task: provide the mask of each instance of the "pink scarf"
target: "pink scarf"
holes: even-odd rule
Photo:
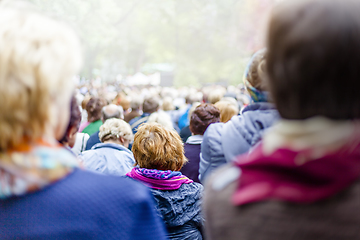
[[[165,171],[153,169],[137,168],[133,168],[130,172],[126,174],[128,176],[134,179],[138,180],[142,182],[149,187],[154,189],[165,190],[176,190],[180,188],[182,184],[188,184],[193,182],[192,180],[181,174],[181,172],[167,170]]]
[[[360,144],[353,148],[343,149],[334,153],[315,160],[307,161],[301,165],[298,164],[299,152],[285,149],[279,149],[268,156],[264,155],[262,148],[262,143],[255,148],[251,154],[241,156],[237,159],[236,164],[241,170],[241,175],[238,188],[232,197],[232,202],[236,205],[240,205],[270,199],[275,199],[298,203],[310,203],[328,198],[334,195],[350,185],[360,177]]]

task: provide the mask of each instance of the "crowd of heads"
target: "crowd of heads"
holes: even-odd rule
[[[232,118],[237,117],[246,106],[259,102],[269,102],[274,104],[282,119],[302,121],[317,116],[325,117],[331,120],[356,120],[360,118],[360,95],[358,91],[360,72],[360,25],[359,2],[350,0],[345,2],[339,0],[285,1],[271,12],[265,48],[257,51],[250,60],[245,72],[243,84],[229,87],[213,85],[200,88],[185,87],[181,88],[153,86],[130,87],[119,84],[115,86],[116,91],[107,90],[110,84],[94,87],[86,83],[75,89],[73,83],[73,76],[79,73],[82,62],[82,52],[78,38],[73,30],[62,23],[35,12],[31,12],[20,9],[0,8],[0,24],[0,40],[0,153],[16,149],[22,143],[35,143],[42,139],[56,139],[70,148],[74,146],[80,123],[86,122],[91,123],[101,120],[98,136],[101,143],[118,143],[127,148],[131,145],[136,167],[149,169],[179,171],[188,161],[184,154],[184,141],[179,137],[180,130],[187,126],[193,135],[204,135],[211,124],[222,122],[226,125]],[[123,120],[130,112],[138,112],[138,118],[147,117],[146,123],[138,125],[135,135],[133,125]],[[180,116],[184,118],[185,125],[179,128]]]
[[[137,132],[134,137],[135,138],[132,149],[137,165],[142,168],[163,170],[167,170],[178,171],[185,164],[187,160],[184,155],[184,151],[183,144],[178,134],[173,130],[164,127],[159,124],[155,123],[148,123],[141,126]]]

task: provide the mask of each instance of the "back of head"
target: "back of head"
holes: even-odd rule
[[[170,117],[166,112],[162,111],[157,111],[159,112],[155,112],[150,115],[147,122],[149,123],[154,122],[158,123],[163,126],[168,128],[173,129],[173,124]]]
[[[173,99],[170,97],[166,97],[163,99],[162,108],[165,111],[170,111],[175,109],[175,106],[173,104]]]
[[[114,118],[105,121],[105,123],[100,127],[99,136],[100,141],[103,142],[110,140],[116,140],[120,138],[121,137],[125,139],[125,140],[132,141],[133,139],[133,134],[130,125],[123,120]]]
[[[216,89],[212,91],[211,91],[208,96],[208,99],[209,103],[214,104],[219,101],[220,101],[222,97],[223,99],[224,93],[223,89]]]
[[[238,115],[239,111],[236,100],[235,99],[235,103],[232,102],[228,100],[222,100],[216,103],[215,102],[215,107],[217,107],[220,111],[220,121],[225,123],[226,122],[230,120],[233,116]]]
[[[266,54],[266,49],[261,49],[254,54],[250,60],[245,71],[243,81],[247,91],[250,95],[252,100],[255,102],[267,102],[268,98],[267,89],[265,79]]]
[[[143,112],[146,113],[152,113],[158,110],[159,106],[159,102],[160,102],[159,98],[156,96],[152,96],[154,97],[150,97],[144,100],[143,105]]]
[[[64,134],[64,135],[59,142],[63,144],[68,142],[69,138],[69,132],[74,128],[78,131],[81,120],[81,113],[75,96],[73,96],[71,100],[70,113],[70,117],[68,126]]]
[[[15,146],[25,140],[30,142],[50,134],[60,139],[68,123],[70,103],[73,86],[72,78],[79,70],[82,62],[80,44],[76,34],[64,24],[30,11],[1,6],[0,11],[0,55],[0,133],[0,151],[4,151]]]
[[[123,92],[119,93],[118,93],[114,99],[112,100],[112,104],[118,105],[122,107],[125,111],[129,109],[130,107],[130,102],[128,98],[125,93],[121,93]]]
[[[297,1],[293,0],[280,3],[273,11],[270,20],[267,41],[267,69],[271,94],[281,116],[286,119],[305,119],[318,115],[333,119],[353,119],[360,118],[360,95],[358,91],[360,87],[360,2],[355,0],[308,0]]]
[[[248,86],[246,86],[246,82],[247,82],[253,87],[260,91],[264,91],[266,90],[264,81],[265,73],[266,58],[265,57],[266,53],[266,49],[262,49],[258,51],[252,56],[252,57],[249,62],[244,75],[245,85],[248,89]]]
[[[136,163],[139,167],[143,168],[163,170],[167,170],[178,171],[185,164],[187,160],[184,155],[184,151],[181,139],[175,130],[171,130],[156,123],[146,123],[141,126],[138,130],[134,137],[134,141],[132,149]]]
[[[139,97],[134,97],[131,99],[130,106],[133,112],[134,111],[140,110],[141,105],[143,104],[143,100]]]
[[[106,101],[104,99],[97,97],[92,97],[88,102],[86,106],[86,110],[88,114],[88,120],[89,122],[93,122],[101,119],[101,114],[102,108],[106,105]]]
[[[104,122],[109,119],[112,118],[123,119],[124,117],[123,112],[123,108],[120,106],[114,104],[110,104],[108,105],[103,107],[101,111],[101,120]]]
[[[85,111],[86,107],[87,104],[91,98],[91,96],[90,95],[86,95],[82,101],[81,104],[82,109],[84,109]]]
[[[190,130],[193,134],[198,135],[203,135],[207,128],[211,123],[219,122],[220,120],[220,113],[219,109],[214,106],[213,104],[205,103],[204,104],[200,104],[194,111],[191,115],[190,120]]]
[[[196,95],[196,94],[191,93],[189,94],[185,97],[185,103],[188,104],[192,104],[197,101],[199,101],[199,100]]]

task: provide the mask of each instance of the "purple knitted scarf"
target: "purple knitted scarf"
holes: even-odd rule
[[[180,188],[182,184],[188,184],[194,182],[188,178],[180,172],[167,170],[167,171],[153,169],[139,168],[133,168],[130,172],[126,174],[128,176],[134,179],[138,180],[142,182],[149,187],[154,189],[163,190],[176,190]]]

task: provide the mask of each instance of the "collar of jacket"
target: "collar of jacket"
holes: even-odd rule
[[[256,103],[252,103],[246,106],[241,112],[241,114],[242,114],[247,111],[265,110],[272,109],[276,109],[274,104],[273,103],[265,102],[258,102]]]
[[[130,151],[130,150],[121,145],[113,143],[97,143],[99,144],[95,144],[91,149],[93,150],[103,148],[110,148],[115,149],[121,151]]]
[[[186,142],[188,144],[201,144],[201,143],[203,140],[203,135],[193,135],[189,137]]]

